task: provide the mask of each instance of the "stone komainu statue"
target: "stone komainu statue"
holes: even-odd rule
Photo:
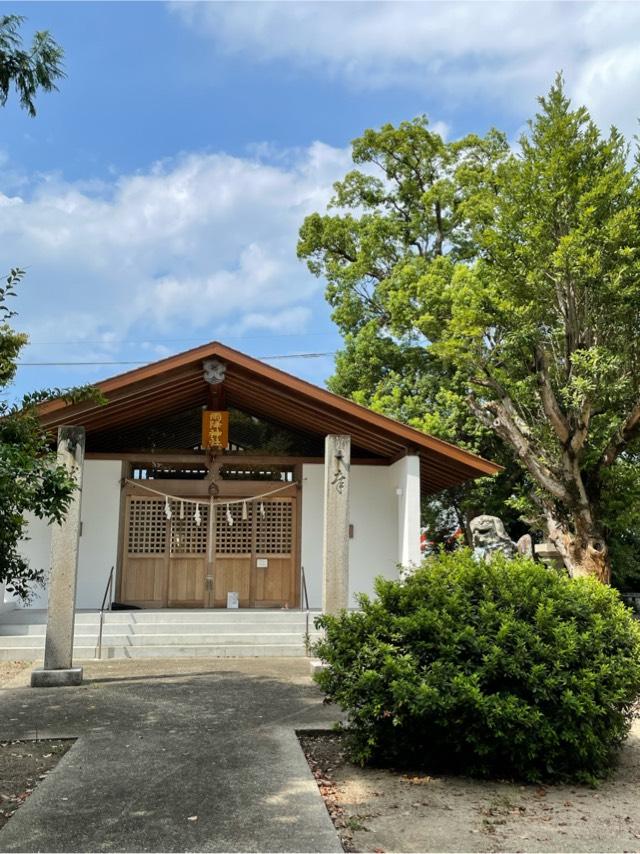
[[[516,544],[510,539],[500,518],[488,515],[481,515],[471,520],[470,525],[472,537],[473,553],[478,559],[490,560],[494,553],[501,552],[511,558],[518,553],[533,556],[532,541],[530,535],[523,535]]]
[[[499,517],[487,515],[481,515],[471,520],[469,524],[472,536],[473,555],[477,560],[489,560],[497,552],[501,552],[510,557],[520,554],[534,558],[534,552],[532,538],[529,534],[523,535],[515,544],[509,537],[502,521]],[[405,566],[400,569],[399,579],[404,581],[415,572],[416,566]]]

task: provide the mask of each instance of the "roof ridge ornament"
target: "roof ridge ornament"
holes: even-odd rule
[[[219,359],[211,359],[202,362],[204,380],[211,385],[217,385],[225,381],[227,364]]]

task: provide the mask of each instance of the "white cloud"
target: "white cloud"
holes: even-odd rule
[[[438,95],[455,103],[474,103],[479,96],[488,102],[497,98],[517,115],[530,114],[535,96],[546,91],[558,69],[565,73],[569,89],[593,108],[596,118],[604,124],[615,122],[627,132],[634,131],[639,110],[635,96],[639,86],[638,33],[640,29],[640,4],[629,2],[453,2],[292,2],[174,3],[169,7],[184,24],[214,40],[218,50],[247,57],[251,61],[285,60],[301,68],[340,77],[357,88],[374,88],[401,85]]]
[[[297,233],[305,214],[324,208],[332,192],[332,183],[349,169],[350,152],[318,143],[278,158],[235,157],[224,154],[192,154],[154,165],[146,173],[117,177],[112,184],[88,185],[69,183],[56,176],[41,176],[26,192],[0,195],[0,269],[18,264],[28,270],[18,303],[20,328],[26,328],[35,342],[69,342],[55,348],[56,358],[78,358],[79,348],[70,342],[85,341],[80,353],[83,359],[115,358],[123,350],[117,341],[127,337],[148,340],[159,338],[209,340],[226,332],[236,337],[255,330],[303,334],[312,317],[311,302],[320,299],[322,286],[296,258]]]
[[[605,130],[609,125],[614,124],[624,131],[628,139],[638,133],[638,120],[640,116],[640,103],[638,99],[638,92],[640,88],[640,52],[637,44],[621,46],[599,54],[589,59],[584,66],[573,90],[574,97],[580,103],[587,104],[596,122]]]
[[[277,311],[251,312],[242,317],[239,321],[233,324],[225,324],[217,328],[217,335],[224,339],[227,335],[232,339],[250,332],[269,333],[288,335],[294,336],[307,328],[312,317],[312,310],[306,306],[296,306]]]

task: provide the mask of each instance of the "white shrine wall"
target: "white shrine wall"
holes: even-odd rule
[[[82,533],[80,538],[76,603],[79,609],[99,609],[103,597],[110,568],[116,564],[119,526],[121,462],[111,460],[86,460],[84,466],[81,515],[82,523]],[[44,520],[29,516],[29,539],[21,541],[20,550],[34,568],[44,569],[47,576],[50,568],[51,529]],[[47,588],[37,587],[29,608],[47,608]],[[7,596],[7,605],[17,605],[12,597]]]
[[[353,536],[349,542],[349,605],[356,606],[355,594],[359,592],[372,593],[374,578],[379,575],[392,579],[398,578],[398,566],[420,562],[420,492],[419,461],[417,457],[405,457],[390,466],[351,465],[350,522],[353,526]],[[100,607],[110,567],[117,562],[121,465],[119,460],[85,460],[82,503],[82,534],[80,540],[77,595],[77,608],[96,609]],[[305,571],[311,608],[320,608],[322,604],[322,547],[324,507],[324,464],[304,464],[301,508],[302,516],[301,558]],[[49,571],[51,530],[43,520],[32,517],[29,521],[29,539],[21,542],[21,551],[34,567]],[[38,589],[29,607],[47,608],[47,587]],[[0,609],[24,607],[7,594]]]
[[[375,576],[381,575],[390,579],[398,578],[398,565],[418,564],[420,560],[420,495],[419,458],[411,456],[403,458],[390,466],[351,465],[351,487],[350,522],[353,526],[353,535],[349,542],[349,607],[356,607],[355,593],[372,593]],[[324,464],[304,464],[303,469],[302,508],[302,564],[305,571],[311,608],[322,608],[322,592]]]

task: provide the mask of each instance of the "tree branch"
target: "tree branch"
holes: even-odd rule
[[[436,237],[434,247],[434,256],[441,256],[443,253],[444,235],[442,213],[440,201],[436,200],[435,205]]]
[[[526,434],[520,429],[517,421],[512,417],[513,404],[508,397],[499,401],[490,401],[482,405],[472,393],[468,398],[468,403],[472,411],[485,426],[496,431],[500,436],[512,446],[524,466],[539,485],[555,498],[568,504],[572,504],[572,496],[548,466],[542,462],[542,456],[534,446],[528,430]]]
[[[476,385],[487,387],[493,391],[521,434],[530,440],[533,440],[533,435],[528,425],[517,411],[512,401],[510,396],[502,384],[492,376],[487,366],[483,364],[482,368],[487,380],[481,380],[473,377],[472,382]]]
[[[586,440],[588,433],[591,417],[593,413],[591,403],[588,399],[584,399],[577,424],[570,441],[570,448],[574,455],[577,455],[582,449]]]
[[[597,468],[607,467],[613,464],[619,454],[623,452],[633,439],[640,435],[640,399],[633,407],[625,420],[616,431],[603,453],[598,463]]]
[[[548,358],[546,352],[536,345],[534,352],[535,356],[535,363],[539,392],[544,411],[557,437],[564,447],[568,441],[570,436],[569,423],[558,402],[549,380],[548,367]]]

